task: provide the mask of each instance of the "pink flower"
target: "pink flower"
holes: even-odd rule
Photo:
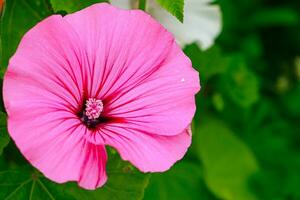
[[[9,133],[24,156],[49,179],[61,183],[69,181],[77,181],[82,188],[94,189],[103,185],[107,179],[105,168],[107,157],[105,145],[113,146],[120,154],[123,160],[128,160],[142,172],[160,172],[169,169],[175,162],[183,157],[191,142],[191,134],[188,128],[195,112],[195,103],[194,96],[200,89],[198,74],[192,67],[190,61],[176,44],[172,35],[148,15],[141,11],[126,11],[115,8],[108,4],[96,4],[83,10],[63,17],[59,15],[50,16],[31,29],[23,38],[15,54],[11,59],[4,80],[4,100],[8,115],[8,125]]]

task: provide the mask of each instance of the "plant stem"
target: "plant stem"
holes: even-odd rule
[[[146,0],[139,0],[139,9],[144,10],[145,12],[146,6]]]

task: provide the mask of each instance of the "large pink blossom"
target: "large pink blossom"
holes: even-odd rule
[[[15,54],[11,59],[5,76],[3,93],[5,105],[8,115],[8,128],[11,136],[22,153],[31,164],[37,168],[47,177],[55,182],[77,181],[82,188],[93,189],[102,186],[107,180],[106,169],[107,154],[105,148],[106,144],[113,147],[120,153],[122,159],[127,160],[143,172],[160,172],[169,169],[175,162],[183,157],[191,142],[189,126],[195,112],[195,103],[194,96],[200,89],[198,74],[192,67],[190,61],[174,41],[173,36],[147,14],[139,10],[128,11],[117,9],[108,4],[96,4],[81,11],[65,16],[53,15],[39,23],[24,36]]]

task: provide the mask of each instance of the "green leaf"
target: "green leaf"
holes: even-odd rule
[[[147,0],[139,0],[139,4],[138,8],[145,11],[146,9]]]
[[[194,66],[200,73],[201,78],[201,82],[208,82],[206,81],[215,75],[216,75],[224,73],[226,71],[229,64],[230,59],[222,54],[222,53],[219,47],[215,46],[205,51],[203,51],[195,44],[190,44],[192,45],[187,45],[184,50],[184,51],[190,58],[193,64],[193,68]]]
[[[109,2],[106,0],[70,0],[50,0],[50,1],[55,12],[64,11],[71,13],[82,9],[96,3],[103,2]]]
[[[245,200],[252,200],[256,199],[255,195],[251,193],[251,191],[248,185],[248,179],[258,171],[258,166],[255,157],[247,146],[238,138],[234,134],[224,123],[212,118],[208,118],[200,127],[194,135],[197,143],[197,150],[204,167],[204,179],[208,187],[215,195],[221,199],[230,200],[242,199]]]
[[[15,170],[1,171],[0,174],[0,179],[1,183],[0,188],[1,188],[0,193],[0,199],[41,199],[45,200],[62,199],[76,199],[71,196],[67,194],[63,194],[63,196],[61,192],[54,191],[50,191],[48,186],[47,186],[50,182],[41,176],[37,171],[33,171],[29,169],[23,168],[19,170]]]
[[[218,89],[218,93],[222,93],[222,96],[228,97],[230,99],[236,104],[245,108],[249,107],[255,103],[259,98],[259,84],[257,76],[247,67],[245,60],[241,55],[235,54],[230,54],[226,55],[216,46],[213,47],[206,51],[202,52],[196,44],[192,44],[187,46],[184,50],[187,55],[191,58],[193,65],[200,73],[201,78],[201,82],[207,83],[209,79],[213,78],[213,77],[218,75],[217,81],[213,81],[213,84],[217,84]],[[220,103],[220,99],[218,95],[216,99],[213,99],[215,105],[216,101],[218,101],[217,109],[221,111],[226,104],[224,100],[223,103]],[[211,86],[211,83],[206,85],[207,86]]]
[[[203,181],[202,177],[200,164],[196,164],[188,161],[182,161],[178,163],[168,171],[164,173],[160,173],[152,174],[151,176],[149,185],[146,190],[144,200],[150,200],[157,199],[161,200],[178,199],[212,199],[212,195],[208,191]]]
[[[52,10],[50,4],[49,6],[48,0],[6,0],[5,3],[5,7],[2,14],[1,21],[1,31],[0,29],[1,37],[1,46],[0,50],[1,54],[0,61],[0,73],[2,77],[7,67],[9,59],[15,51],[21,39],[25,32],[35,25],[35,24],[51,14],[52,14]]]
[[[161,6],[166,10],[173,15],[181,22],[183,22],[184,14],[184,0],[156,0],[160,6]]]
[[[140,173],[128,163],[121,160],[119,156],[115,153],[109,153],[109,161],[107,167],[108,177],[108,182],[103,187],[93,191],[85,190],[78,187],[77,183],[71,182],[64,184],[57,184],[45,178],[38,172],[30,167],[21,167],[11,170],[6,166],[0,173],[0,199],[41,199],[45,200],[62,199],[79,200],[86,199],[93,200],[104,199],[114,200],[131,199],[129,200],[143,199],[144,191],[148,183],[149,175]],[[7,164],[7,161],[3,162]]]
[[[294,116],[299,116],[300,114],[300,83],[298,83],[298,84],[281,97],[281,102],[282,100],[283,105],[290,114]]]
[[[222,95],[218,93],[215,93],[212,97],[212,102],[214,106],[216,109],[216,110],[221,111],[224,109],[224,101]]]
[[[255,14],[250,18],[250,22],[254,24],[252,25],[264,27],[269,26],[291,26],[296,25],[299,21],[299,17],[298,13],[296,9],[290,8],[267,8],[269,9],[265,9],[257,10]]]
[[[2,112],[0,112],[0,155],[2,154],[3,150],[8,144],[10,140],[7,130],[7,128],[6,115]]]
[[[259,97],[259,84],[257,76],[247,67],[244,60],[241,56],[237,55],[233,55],[231,58],[226,71],[222,75],[219,86],[220,90],[234,102],[239,105],[246,108],[251,106],[258,101]]]

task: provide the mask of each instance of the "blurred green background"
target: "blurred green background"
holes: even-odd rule
[[[0,199],[55,199],[140,199],[144,195],[145,200],[159,199],[163,200],[176,199],[184,200],[193,199],[212,200],[216,199],[235,200],[300,200],[300,36],[300,0],[287,0],[283,1],[275,0],[223,0],[218,2],[221,8],[223,17],[223,30],[213,47],[203,53],[196,44],[187,45],[184,50],[200,73],[202,89],[197,98],[197,111],[193,124],[193,143],[184,159],[176,164],[172,169],[165,173],[148,175],[140,174],[129,165],[124,163],[116,165],[120,168],[120,174],[116,175],[111,174],[108,185],[96,192],[86,192],[78,189],[76,185],[71,183],[59,186],[43,178],[24,161],[12,142],[4,149],[4,153],[0,158],[0,169],[5,171],[0,172]],[[13,52],[22,34],[38,21],[53,12],[50,4],[45,1],[29,1],[7,0],[7,9],[11,17],[2,16],[1,25],[2,53],[6,58]],[[108,171],[121,161],[117,158],[110,163]],[[28,6],[32,9],[43,11],[36,16],[35,12],[27,12]],[[3,74],[6,61],[2,56],[1,69]],[[0,144],[6,144],[7,140],[1,135]],[[33,191],[33,185],[37,182],[40,188]],[[5,123],[2,119],[1,134],[5,129]],[[112,149],[110,157],[117,157]],[[135,174],[126,174],[131,169]],[[27,185],[28,176],[32,183]],[[10,33],[7,28],[10,22]]]
[[[295,200],[300,198],[300,39],[300,2],[296,0],[277,1],[273,0],[242,0],[238,1],[228,0],[221,0],[220,4],[223,16],[223,30],[214,47],[203,53],[194,44],[185,48],[185,52],[189,55],[195,65],[200,72],[202,80],[202,90],[197,99],[198,109],[194,125],[194,142],[185,162],[194,165],[198,165],[200,184],[203,183],[201,189],[190,199],[232,199]],[[185,187],[188,182],[188,178],[181,186]],[[190,179],[194,178],[196,174],[191,174]],[[191,190],[188,194],[194,194]]]

